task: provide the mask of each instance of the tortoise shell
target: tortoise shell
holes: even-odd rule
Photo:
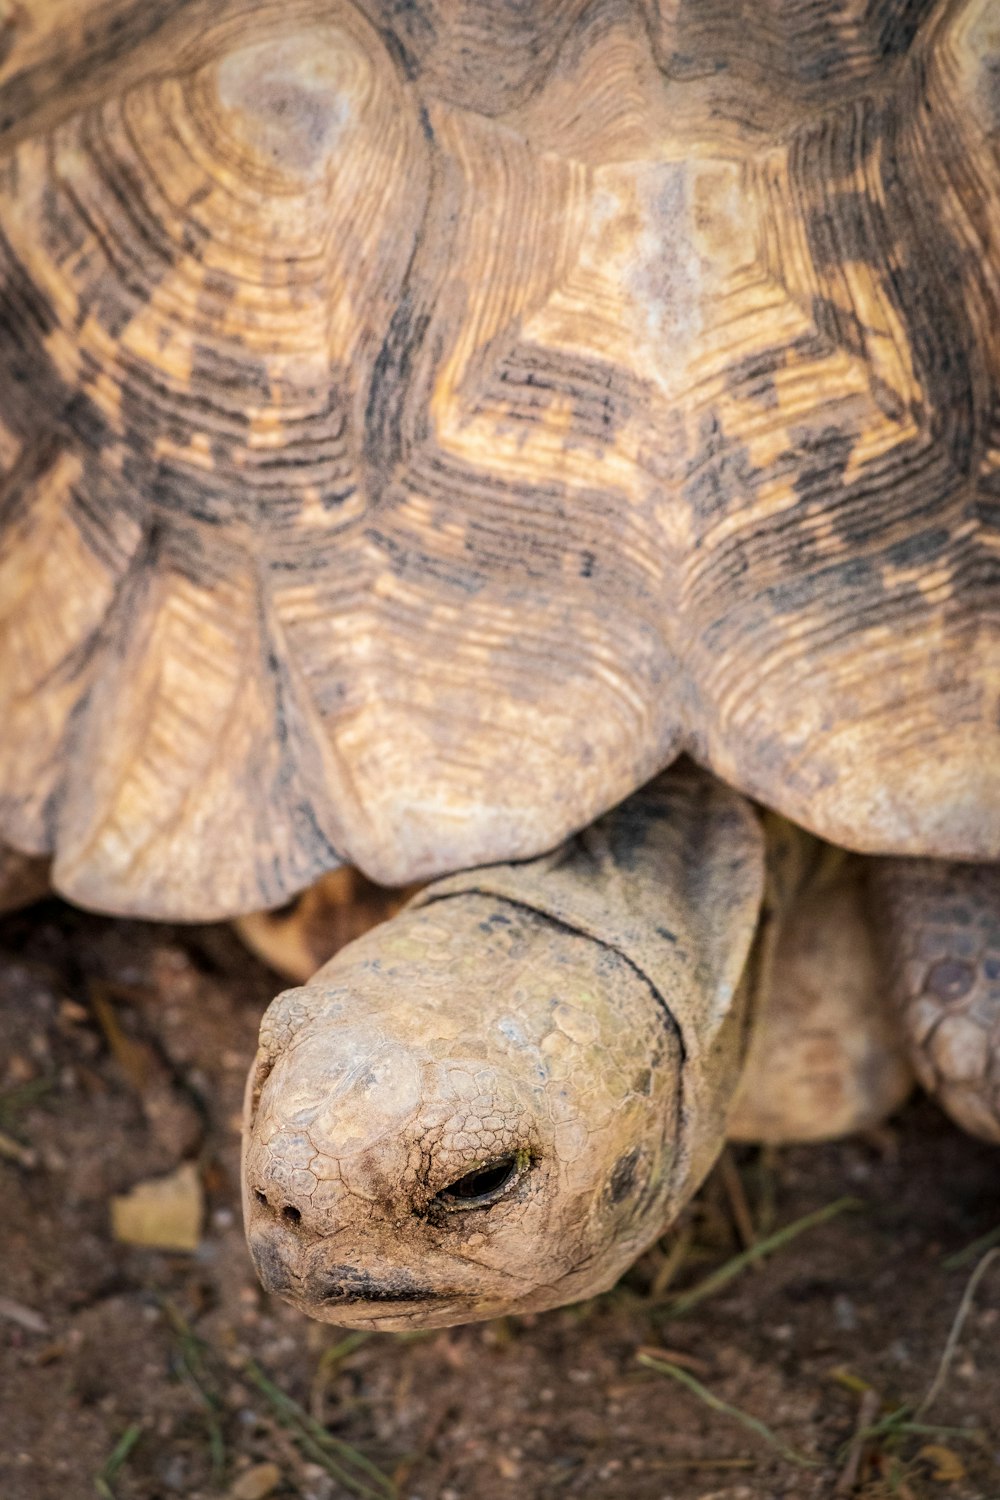
[[[825,838],[865,851],[1000,857],[1000,14],[994,0],[344,0],[103,0],[23,0],[0,23],[0,835],[26,853],[53,852],[55,884],[75,900],[112,910],[201,918],[274,905],[344,859],[387,883],[539,852],[616,802],[682,752]]]

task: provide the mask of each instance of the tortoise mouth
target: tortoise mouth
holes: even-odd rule
[[[335,1282],[319,1295],[318,1300],[325,1305],[339,1307],[351,1306],[362,1307],[367,1304],[409,1304],[431,1302],[455,1302],[461,1300],[460,1294],[452,1290],[439,1291],[426,1286],[401,1284],[390,1280],[384,1283],[362,1273],[357,1273],[348,1281]]]

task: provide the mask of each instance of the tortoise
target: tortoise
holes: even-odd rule
[[[249,1083],[244,1185],[249,1245],[266,1284],[323,1319],[389,1328],[550,1306],[608,1285],[702,1178],[727,1131],[776,1139],[839,1131],[894,1106],[913,1067],[963,1126],[996,1141],[1000,1131],[1000,15],[985,0],[502,0],[106,0],[89,8],[30,0],[0,20],[0,703],[0,834],[24,856],[51,858],[54,886],[74,901],[111,912],[200,920],[275,908],[345,861],[389,886],[443,878],[267,1011]]]

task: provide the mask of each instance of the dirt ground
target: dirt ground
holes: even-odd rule
[[[1000,1153],[963,1136],[920,1099],[879,1135],[819,1148],[733,1152],[681,1224],[611,1294],[576,1309],[423,1335],[349,1335],[308,1321],[258,1290],[244,1249],[238,1211],[238,1109],[259,1015],[279,984],[224,927],[170,928],[91,917],[51,902],[0,923],[0,1267],[0,1500],[171,1500],[175,1496],[333,1500],[349,1494],[416,1500],[551,1500],[749,1500],[843,1496],[1000,1500],[1000,1254],[982,1264],[1000,1222]],[[195,1161],[207,1204],[200,1244],[187,1254],[131,1247],[113,1238],[109,1202],[141,1181],[174,1171],[184,1158]],[[855,1200],[780,1245],[685,1311],[676,1301],[743,1249],[847,1196]],[[931,1406],[918,1410],[938,1371],[942,1377]]]

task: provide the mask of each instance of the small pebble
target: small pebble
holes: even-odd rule
[[[845,1295],[841,1294],[834,1297],[833,1308],[835,1325],[840,1331],[851,1332],[856,1330],[858,1325],[857,1314],[853,1302]]]
[[[264,1462],[253,1466],[242,1473],[234,1482],[229,1491],[229,1500],[264,1500],[271,1495],[281,1482],[283,1476],[278,1466],[272,1462]]]

